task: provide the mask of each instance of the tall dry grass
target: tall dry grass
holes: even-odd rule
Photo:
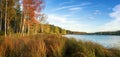
[[[40,35],[24,36],[25,37],[21,36],[17,37],[18,36],[12,36],[4,38],[5,37],[0,37],[0,57],[120,57],[120,50],[114,49],[107,49],[100,45],[96,43],[90,42],[84,42],[80,40],[79,41],[73,38],[66,38],[59,35],[52,34],[54,35],[48,34],[38,34]]]

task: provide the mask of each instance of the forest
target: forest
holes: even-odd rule
[[[47,15],[43,13],[40,12],[44,9],[45,5],[44,6],[45,2],[41,0],[28,0],[30,1],[26,0],[0,0],[0,35],[6,35],[4,36],[14,34],[18,33],[16,34],[22,34],[22,35],[26,34],[27,35],[31,34],[44,33],[52,33],[50,34],[54,33],[61,34],[66,34],[66,30],[56,26],[48,24],[47,20],[46,22],[47,16]]]

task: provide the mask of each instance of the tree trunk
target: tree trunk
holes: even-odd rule
[[[23,17],[23,21],[22,30],[21,32],[23,36],[24,35],[25,25],[25,19]]]
[[[44,24],[41,24],[41,33],[45,32],[44,31]]]
[[[26,11],[24,9],[23,14],[24,15],[20,18],[22,18],[22,22],[21,23],[23,22],[21,34],[24,36],[25,30],[25,21],[26,23],[25,16],[26,18],[25,14],[26,16]]]
[[[2,10],[1,8],[1,13],[0,24],[0,31],[2,31]]]
[[[0,31],[2,31],[2,8],[0,9],[1,11],[0,22]],[[0,1],[1,3],[1,8],[2,6],[2,0]]]
[[[23,21],[23,14],[22,12],[20,23],[20,33],[19,31],[20,35],[22,33]]]
[[[37,34],[37,23],[35,26],[35,34]]]
[[[6,29],[6,25],[7,21],[6,23],[7,19],[7,7],[8,1],[6,0],[6,4],[5,11],[5,38],[6,36],[6,31],[7,33]]]
[[[30,30],[30,26],[28,22],[28,26],[27,31],[28,29],[27,33],[29,36],[30,32],[29,34]]]

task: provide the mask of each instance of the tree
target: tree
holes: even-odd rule
[[[5,38],[6,36],[6,32],[7,34],[6,28],[7,24],[6,26],[7,18],[7,8],[8,0],[6,0],[5,9]]]
[[[40,31],[43,32],[44,32],[44,24],[46,23],[47,15],[43,13],[40,14],[39,13],[37,17],[40,24]]]
[[[58,27],[55,27],[55,33],[59,34],[60,32]]]
[[[22,32],[24,32],[24,30],[27,30],[26,32],[29,34],[30,26],[32,24],[37,24],[40,23],[36,20],[38,15],[39,15],[38,12],[39,14],[44,7],[43,4],[44,4],[42,0],[23,0],[23,21]],[[26,29],[25,28],[26,25]]]
[[[20,32],[18,33],[24,33],[22,34],[26,33],[29,34],[31,29],[32,27],[34,32],[32,33],[36,33],[38,32],[38,28],[39,24],[43,22],[44,21],[45,21],[46,14],[45,16],[45,14],[41,14],[41,11],[44,7],[44,1],[42,0],[0,0],[0,35],[2,30],[3,31],[5,35],[6,37],[6,35],[10,35],[12,32],[16,33]],[[22,1],[22,4],[19,2]],[[20,8],[21,7],[23,8]],[[40,17],[42,18],[39,18]]]
[[[10,22],[11,27],[12,27],[14,32],[16,33],[20,33],[21,28],[20,30],[22,22],[21,20],[21,16],[22,14],[21,13],[20,4],[19,0],[15,0],[15,4],[14,9],[15,7],[14,12],[15,10],[13,18]]]
[[[0,31],[2,31],[2,14],[3,16],[2,11],[3,13],[2,4],[2,0],[0,0]]]
[[[61,34],[66,34],[66,30],[64,29],[63,28]]]
[[[6,28],[7,34],[11,34],[12,31],[13,33],[13,28],[12,28],[10,23],[12,20],[16,20],[15,16],[16,18],[16,12],[17,12],[15,7],[16,1],[17,0],[8,0],[7,11],[7,16],[6,25],[7,27]]]
[[[50,26],[47,22],[47,24],[45,24],[44,29],[45,34],[46,33],[50,33]]]
[[[15,14],[15,10],[14,6],[15,4],[15,0],[0,0],[0,15],[1,13],[0,20],[0,30],[3,31],[4,29],[5,37],[8,33],[9,35],[10,22],[13,18],[14,19]],[[4,25],[4,26],[3,27],[3,25]]]

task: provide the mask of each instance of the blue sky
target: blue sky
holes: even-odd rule
[[[43,12],[48,15],[48,19],[47,20],[49,23],[62,28],[74,31],[92,32],[103,31],[111,31],[120,30],[120,1],[118,0],[45,0],[46,4],[45,9],[44,8]]]

